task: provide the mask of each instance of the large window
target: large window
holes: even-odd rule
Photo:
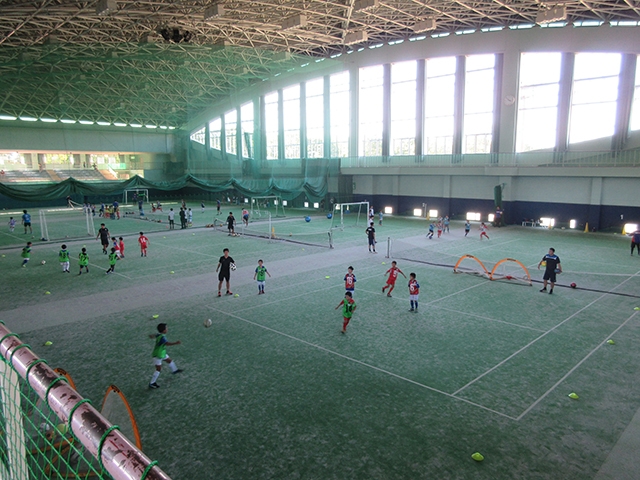
[[[330,79],[330,126],[331,148],[331,156],[334,158],[349,156],[350,120],[350,99],[349,90],[350,76],[348,70],[331,76]]]
[[[427,59],[426,64],[425,87],[425,114],[424,125],[423,154],[451,154],[453,150],[455,91],[456,57],[444,57],[435,59]]]
[[[378,156],[382,155],[383,120],[383,91],[384,69],[382,65],[370,67],[360,68],[359,83],[359,156]]]
[[[203,128],[199,130],[194,132],[190,135],[190,139],[193,141],[201,144],[204,145],[205,141],[205,129],[203,126]]]
[[[320,158],[324,157],[324,79],[320,78],[306,83],[306,125],[307,151],[306,156],[309,158]]]
[[[493,124],[494,78],[495,55],[477,55],[467,57],[466,62],[463,136],[463,153],[490,153],[491,148]]]
[[[630,123],[630,130],[640,130],[640,58],[638,58],[637,63],[635,77],[635,87],[633,100]]]
[[[225,143],[226,153],[234,155],[238,154],[237,153],[237,111],[238,110],[234,109],[224,114],[226,115],[224,116],[225,122]]]
[[[221,135],[222,125],[221,118],[217,118],[210,122],[209,126],[210,136],[210,148],[218,150],[221,150]]]
[[[614,135],[615,121],[618,92],[619,77],[621,65],[621,55],[609,53],[578,53],[575,57],[575,61],[569,131],[569,143],[575,143]]]
[[[296,84],[283,90],[283,105],[284,127],[284,148],[285,158],[300,158],[300,85]]]
[[[391,65],[391,155],[415,155],[416,113],[417,61],[408,61]]]
[[[241,106],[241,124],[242,146],[242,156],[245,158],[253,158],[254,152],[254,105],[252,101]]]
[[[520,64],[520,78],[516,141],[516,152],[524,152],[555,147],[559,92],[559,86],[562,62],[562,53],[522,53]]]
[[[265,107],[265,123],[266,145],[266,159],[278,159],[278,155],[279,141],[278,136],[279,132],[278,123],[278,92],[274,92],[264,97]]]

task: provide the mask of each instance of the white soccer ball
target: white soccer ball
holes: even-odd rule
[[[203,323],[206,328],[207,328],[211,327],[212,323],[212,320],[210,319],[208,319],[203,322]]]
[[[236,267],[235,263],[231,263],[230,265],[230,269],[233,271],[235,271],[237,269],[237,265]]]
[[[41,265],[45,265],[46,263],[45,259],[44,261],[43,259],[41,262]]]

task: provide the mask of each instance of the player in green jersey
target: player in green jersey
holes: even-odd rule
[[[117,253],[115,248],[113,247],[112,246],[111,251],[111,252],[108,257],[110,266],[108,270],[104,273],[108,274],[113,273],[115,269],[115,265],[118,259],[118,253]]]
[[[26,267],[28,262],[29,262],[31,254],[31,250],[32,242],[27,242],[26,246],[22,249],[22,251],[21,255],[23,259],[22,267]]]
[[[336,308],[336,310],[342,306],[343,308],[343,328],[341,333],[345,334],[347,326],[351,320],[352,316],[356,309],[356,304],[352,297],[352,293],[348,291],[345,293],[345,297]]]
[[[60,251],[59,252],[59,257],[60,265],[62,266],[64,274],[65,273],[70,273],[69,270],[69,253],[65,244],[63,244]]]
[[[167,354],[166,347],[181,344],[180,340],[173,342],[168,342],[166,337],[167,331],[167,326],[164,322],[157,325],[158,334],[150,335],[150,338],[155,339],[155,345],[152,353],[155,369],[148,387],[154,389],[160,388],[159,387],[156,382],[161,372],[162,364],[163,361],[167,362],[173,374],[176,374],[182,372],[171,358]]]
[[[265,294],[264,290],[266,277],[267,274],[270,278],[271,276],[267,269],[263,265],[263,260],[260,259],[258,262],[258,266],[255,270],[254,276],[254,280],[257,280],[258,288],[258,294]]]
[[[80,271],[78,275],[82,275],[83,266],[88,274],[89,272],[88,266],[89,262],[89,257],[87,253],[86,248],[82,248],[81,252],[79,255],[79,263]]]

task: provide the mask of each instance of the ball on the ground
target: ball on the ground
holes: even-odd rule
[[[206,319],[203,323],[206,328],[212,327],[211,326],[212,324],[212,320],[210,319]]]
[[[237,269],[237,265],[236,267],[235,263],[231,263],[230,265],[230,269],[233,271],[235,271]]]
[[[170,274],[174,274],[175,272],[174,271],[170,271]]]
[[[574,288],[574,290],[577,286],[578,285],[574,282],[570,284],[571,288]]]
[[[311,221],[311,217],[310,216],[306,216],[305,219],[306,222],[310,222]]]
[[[234,297],[239,297],[239,294],[235,293],[237,294],[234,294]]]
[[[51,292],[49,291],[45,291],[45,295],[50,295]]]
[[[328,213],[327,216],[328,219],[331,219],[333,215],[331,214],[333,213]]]
[[[329,276],[325,276],[325,279],[329,279],[331,277]]]
[[[45,265],[46,263],[45,259],[44,261],[43,259],[41,262],[41,265]]]

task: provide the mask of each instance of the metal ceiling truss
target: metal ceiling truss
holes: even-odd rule
[[[361,47],[415,37],[414,25],[426,19],[435,20],[435,29],[428,34],[535,23],[539,9],[561,5],[566,9],[567,21],[585,20],[608,21],[640,21],[640,8],[635,0],[559,0],[544,2],[537,0],[301,0],[109,0],[1,0],[0,5],[0,114],[19,116],[84,119],[95,121],[181,126],[203,109],[236,91],[279,73],[285,73],[313,57],[327,57],[349,51],[355,47],[344,44],[347,34],[364,30],[367,39]],[[221,14],[205,19],[205,10],[213,6]],[[285,20],[292,22],[283,28]],[[289,52],[287,57],[277,52]]]

